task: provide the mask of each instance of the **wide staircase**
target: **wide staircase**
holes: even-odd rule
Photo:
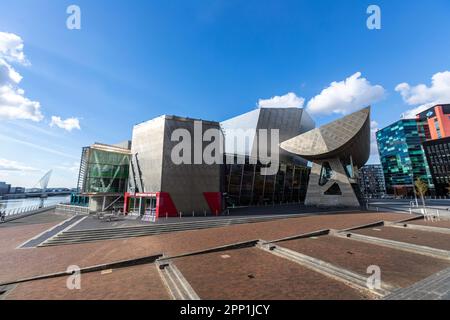
[[[239,217],[223,217],[197,218],[192,221],[186,221],[187,217],[178,222],[159,222],[154,224],[135,226],[108,228],[77,230],[70,230],[64,231],[49,239],[40,244],[39,247],[55,246],[62,245],[91,242],[99,241],[103,240],[120,239],[133,237],[148,236],[166,233],[222,227],[233,225],[248,223],[253,223],[269,221],[280,219],[294,218],[304,216],[304,212],[297,214],[274,215]]]

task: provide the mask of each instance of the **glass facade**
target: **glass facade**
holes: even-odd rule
[[[366,198],[379,198],[386,194],[383,170],[382,165],[367,165],[360,168],[358,176],[358,181],[362,195]]]
[[[82,190],[83,193],[123,193],[126,191],[129,169],[130,155],[125,153],[114,152],[96,149],[94,148],[89,148],[89,150],[83,152],[83,154],[87,159]]]
[[[431,140],[424,143],[424,147],[427,159],[431,172],[437,196],[443,196],[448,197],[450,190],[449,191],[450,183],[450,138],[441,138],[443,139]]]
[[[419,129],[419,124],[417,119],[403,119],[377,132],[376,134],[380,157],[386,184],[386,192],[389,194],[398,194],[400,190],[408,190],[403,192],[410,193],[412,190],[413,182],[419,178],[428,183],[432,189],[431,175],[425,157],[424,151],[422,145],[426,137],[424,131]]]
[[[223,191],[226,195],[225,199],[227,206],[240,206],[259,205],[298,202],[303,202],[305,198],[307,187],[310,169],[304,166],[285,162],[281,162],[277,175],[260,175],[262,164],[248,164],[247,160],[245,164],[238,164],[235,160],[234,164],[228,164],[224,165]]]

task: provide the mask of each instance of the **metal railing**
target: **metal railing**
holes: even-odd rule
[[[36,204],[36,205],[21,207],[8,209],[4,211],[5,215],[6,218],[10,218],[25,214],[27,214],[44,209],[47,209],[51,207],[55,207],[55,205],[54,204],[42,205]]]
[[[73,205],[59,204],[56,208],[57,211],[69,212],[79,214],[90,214],[90,212],[89,207],[77,206]]]
[[[393,207],[388,205],[373,205],[369,203],[366,203],[366,210],[373,210],[378,212],[383,211],[390,210],[412,214],[416,214],[424,216],[425,219],[436,219],[440,220],[442,218],[446,219],[446,220],[450,218],[450,211],[445,209],[439,208],[434,208],[420,205],[416,207],[415,201],[411,201],[408,207]]]

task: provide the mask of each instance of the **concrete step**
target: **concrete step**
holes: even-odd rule
[[[160,275],[168,290],[174,300],[200,300],[198,295],[175,265],[170,261],[165,260],[162,262],[157,262],[159,269]]]
[[[277,215],[261,217],[227,218],[223,218],[215,220],[210,219],[198,221],[176,223],[158,224],[147,226],[128,227],[100,229],[78,230],[74,231],[67,230],[50,239],[38,245],[41,247],[90,242],[104,240],[116,239],[154,235],[171,232],[176,232],[221,227],[238,224],[262,222],[280,219],[291,218],[305,215]]]

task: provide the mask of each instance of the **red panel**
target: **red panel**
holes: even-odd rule
[[[128,199],[130,195],[127,191],[124,195],[124,213],[127,214],[128,214]]]
[[[221,193],[219,192],[203,192],[204,196],[212,213],[218,216],[221,211]]]
[[[161,217],[165,217],[167,213],[168,218],[169,217],[177,217],[178,213],[177,209],[172,200],[169,193],[165,192],[160,192],[156,193],[156,195],[157,200],[156,207],[156,216],[157,218]]]

